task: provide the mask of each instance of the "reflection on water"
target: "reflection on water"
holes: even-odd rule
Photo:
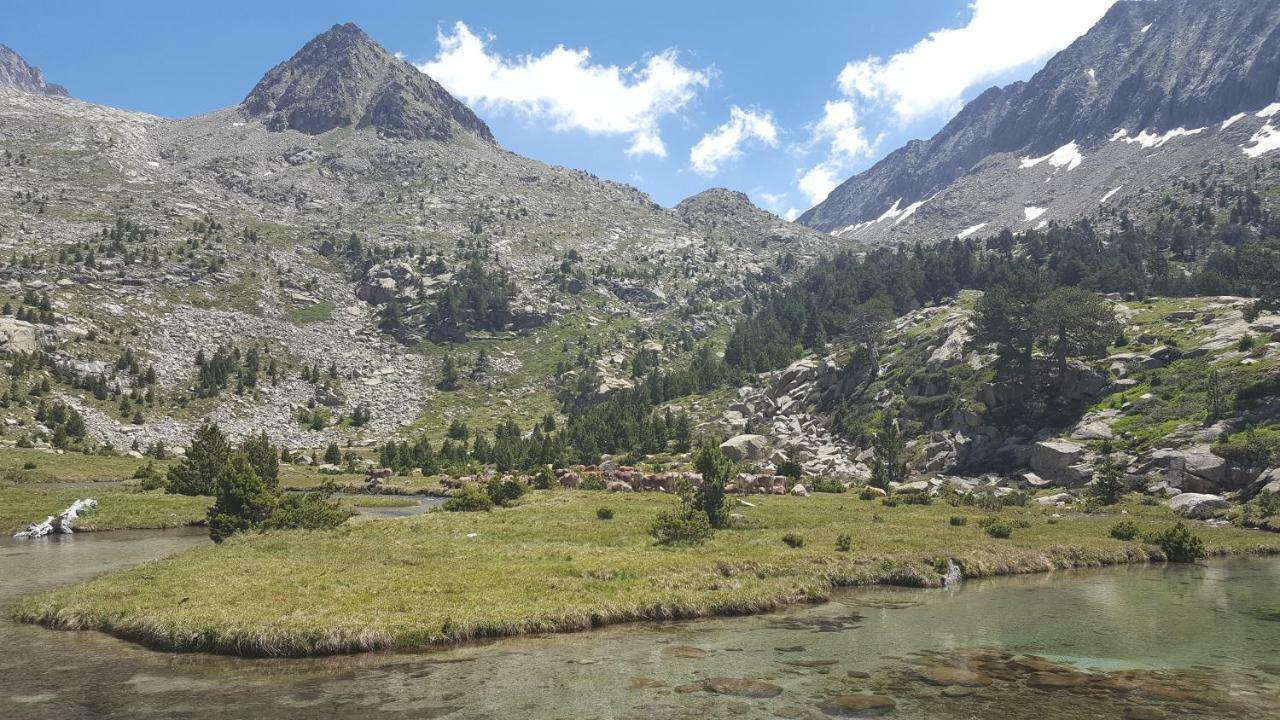
[[[0,717],[131,718],[194,716],[209,718],[731,718],[893,717],[898,718],[1280,718],[1280,559],[1179,566],[1101,570],[980,581],[945,590],[863,589],[843,593],[832,603],[757,617],[619,626],[588,633],[514,639],[444,651],[372,654],[305,660],[255,660],[157,653],[95,633],[57,632],[0,621]],[[167,554],[206,540],[200,530],[87,534],[29,542],[0,541],[0,606],[20,595]]]

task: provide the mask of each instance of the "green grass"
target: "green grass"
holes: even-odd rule
[[[158,491],[145,493],[116,487],[55,489],[0,486],[0,532],[12,534],[65,509],[77,499],[90,497],[98,501],[98,507],[85,513],[74,525],[75,530],[96,531],[104,530],[166,528],[202,523],[211,498],[168,495]]]
[[[139,467],[145,466],[147,461],[123,456],[86,455],[78,452],[52,453],[31,449],[7,448],[0,451],[0,480],[19,484],[28,483],[118,481],[130,478]],[[35,469],[24,469],[27,463],[35,463]],[[166,467],[166,463],[156,462],[161,471]]]
[[[327,321],[331,319],[334,308],[332,303],[324,302],[320,302],[301,308],[295,309],[290,312],[290,321],[294,324],[299,326],[318,322]]]
[[[350,523],[330,532],[289,531],[246,536],[22,600],[14,609],[15,618],[59,628],[101,630],[162,649],[287,656],[413,647],[513,634],[579,630],[615,622],[757,612],[826,598],[834,587],[870,583],[937,586],[950,559],[970,577],[1161,559],[1158,548],[1108,537],[1117,515],[1073,515],[1049,523],[1047,508],[1008,508],[1002,514],[1015,527],[1011,540],[990,539],[977,522],[985,511],[944,505],[887,507],[846,494],[804,498],[754,496],[755,507],[738,506],[745,527],[718,532],[707,545],[679,548],[656,547],[646,532],[657,512],[672,506],[673,497],[657,494],[611,495],[589,492],[538,491],[513,508],[484,513],[433,513],[406,519]],[[1230,527],[1195,526],[1213,553],[1259,553],[1280,551],[1280,536]],[[1144,531],[1169,525],[1174,519],[1165,508],[1136,505],[1124,507]],[[606,499],[616,514],[611,522],[599,522],[595,511]],[[789,548],[781,539],[789,532],[805,537],[804,548]],[[854,539],[849,552],[836,551],[837,536],[847,533]],[[950,526],[951,515],[973,516],[965,527]]]

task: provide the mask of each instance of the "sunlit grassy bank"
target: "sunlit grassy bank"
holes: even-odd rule
[[[78,531],[165,528],[193,525],[204,520],[206,511],[211,502],[210,498],[169,495],[159,491],[143,492],[114,487],[76,488],[0,487],[0,533],[12,534],[63,510],[78,498],[92,497],[98,501],[98,507],[82,514],[73,526]]]
[[[869,583],[937,586],[950,559],[970,577],[1161,559],[1158,547],[1110,539],[1108,531],[1118,516],[1069,516],[1052,522],[1044,507],[1008,508],[1000,513],[1015,527],[1009,540],[991,539],[976,522],[989,511],[944,505],[889,507],[848,494],[749,498],[755,507],[739,506],[742,528],[718,532],[705,546],[673,548],[656,547],[646,532],[656,513],[672,504],[671,496],[551,491],[528,496],[519,506],[487,513],[434,513],[410,519],[350,523],[332,532],[293,531],[247,536],[26,599],[15,607],[16,618],[59,628],[98,629],[159,648],[256,655],[306,655],[457,642],[479,637],[579,629],[632,620],[759,612],[789,603],[820,600],[836,586]],[[1260,553],[1280,551],[1280,535],[1223,527],[1196,526],[1211,553]],[[1175,521],[1164,508],[1132,505],[1125,508],[1144,530],[1158,529]],[[781,540],[788,532],[804,538],[804,547],[793,548]],[[837,537],[852,535],[851,550],[837,551]],[[602,505],[616,511],[612,521],[596,518]],[[952,526],[952,515],[969,517],[967,524]]]

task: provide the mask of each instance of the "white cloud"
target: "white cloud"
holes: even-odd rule
[[[782,215],[783,218],[788,221],[794,221],[801,213],[801,211],[795,208],[788,208]]]
[[[557,47],[542,54],[506,58],[487,47],[493,38],[476,36],[465,23],[457,22],[451,34],[442,30],[437,33],[439,50],[435,58],[416,66],[466,103],[483,108],[519,112],[530,116],[550,118],[556,130],[581,130],[592,134],[630,136],[629,154],[665,156],[666,149],[659,132],[659,119],[684,109],[709,82],[710,72],[681,66],[673,49],[650,56],[641,64],[625,67],[590,63],[590,50]]]
[[[971,0],[970,17],[965,26],[934,31],[909,48],[886,59],[869,57],[847,63],[835,81],[841,97],[826,102],[821,119],[813,125],[809,147],[826,144],[825,158],[799,175],[797,186],[813,205],[820,202],[856,168],[858,160],[873,157],[884,134],[867,130],[865,118],[870,117],[878,125],[901,124],[932,115],[959,111],[965,93],[980,84],[1043,60],[1081,35],[1100,19],[1116,0]]]
[[[811,205],[816,205],[825,199],[829,194],[841,181],[839,163],[823,162],[804,173],[798,181],[798,188],[808,199]]]
[[[702,137],[690,150],[690,163],[693,170],[703,176],[715,174],[725,162],[741,156],[743,144],[755,140],[769,147],[776,147],[778,143],[778,130],[770,113],[761,113],[745,110],[735,105],[730,108],[730,119]]]
[[[1069,44],[1095,24],[1116,0],[972,0],[970,18],[966,26],[939,30],[886,60],[871,57],[848,63],[838,76],[838,85],[845,96],[890,104],[893,114],[904,122],[938,112],[958,111],[963,93],[974,86],[1043,59]]]

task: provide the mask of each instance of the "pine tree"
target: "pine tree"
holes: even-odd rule
[[[886,412],[881,415],[880,427],[875,435],[873,443],[874,453],[871,465],[872,477],[868,484],[888,491],[891,483],[900,483],[906,478],[906,464],[902,458],[905,446],[904,440],[898,428],[896,419],[892,413]]]
[[[248,458],[241,452],[231,457],[215,477],[214,489],[215,503],[208,511],[207,522],[211,538],[216,542],[221,542],[233,534],[254,528],[268,517],[275,506],[276,499],[256,471]]]
[[[1100,457],[1095,464],[1093,481],[1088,490],[1088,495],[1091,502],[1106,506],[1113,505],[1119,501],[1126,490],[1123,479],[1123,470],[1115,464],[1112,457],[1112,447],[1108,441],[1103,445]]]
[[[452,355],[446,355],[443,362],[441,379],[437,387],[443,391],[451,391],[457,389],[458,385],[459,375],[458,369],[455,361]]]
[[[275,446],[271,443],[266,433],[263,431],[251,438],[242,445],[241,450],[247,458],[268,489],[274,491],[278,484],[279,462]]]
[[[213,423],[206,423],[198,429],[182,462],[170,468],[167,475],[166,489],[168,493],[190,495],[214,495],[218,476],[226,467],[231,455],[231,449],[225,437],[217,425]]]
[[[733,464],[718,446],[707,444],[701,449],[695,463],[696,468],[701,475],[703,480],[701,487],[697,489],[694,498],[694,509],[705,512],[713,528],[721,529],[729,525],[729,508],[725,491],[725,487],[733,476],[735,469]]]
[[[326,464],[339,465],[342,459],[340,450],[336,443],[330,442],[326,449],[323,459]]]

